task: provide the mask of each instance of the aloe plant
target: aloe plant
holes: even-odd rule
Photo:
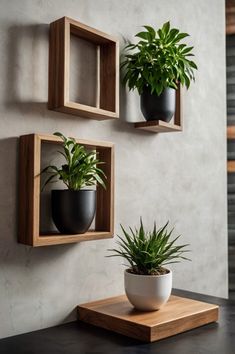
[[[194,72],[197,68],[196,63],[190,59],[194,55],[192,52],[193,47],[188,46],[179,42],[190,34],[182,33],[178,29],[170,27],[170,22],[168,21],[161,28],[156,31],[152,26],[143,26],[146,30],[135,34],[140,39],[137,44],[129,43],[124,49],[124,59],[122,62],[121,67],[124,71],[123,83],[127,85],[130,90],[137,89],[141,95],[145,86],[149,87],[152,93],[160,95],[165,88],[170,87],[176,89],[179,83],[183,86],[189,88],[191,80],[195,80]]]
[[[141,218],[139,229],[135,228],[134,230],[130,227],[127,232],[121,224],[123,236],[118,236],[117,244],[120,248],[108,249],[113,253],[107,257],[122,257],[127,261],[130,268],[129,271],[137,274],[148,275],[153,275],[164,274],[168,271],[163,267],[172,263],[178,263],[182,260],[191,260],[183,255],[190,250],[187,249],[188,244],[180,245],[175,244],[178,239],[179,239],[180,235],[171,240],[173,229],[170,231],[167,230],[168,222],[161,228],[157,229],[155,223],[152,231],[146,231]]]
[[[58,166],[50,165],[44,168],[41,173],[49,173],[49,176],[45,182],[43,188],[49,183],[55,182],[61,179],[65,185],[71,190],[79,190],[87,186],[92,186],[98,184],[102,185],[105,189],[105,184],[104,180],[106,176],[102,169],[99,168],[98,165],[103,164],[97,157],[97,151],[87,151],[83,145],[77,143],[74,138],[68,138],[59,132],[55,132],[54,135],[60,137],[63,142],[63,151],[58,151],[64,158],[66,162],[60,168],[56,167]]]

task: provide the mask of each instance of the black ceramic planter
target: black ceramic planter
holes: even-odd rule
[[[176,98],[176,94],[175,89],[170,88],[166,88],[159,96],[156,94],[151,94],[151,89],[146,86],[143,91],[140,97],[140,104],[142,113],[144,117],[147,121],[158,120],[169,122],[173,116],[175,112]]]
[[[95,214],[96,208],[96,190],[81,190],[77,191],[65,190],[52,190],[51,194],[52,216],[54,222],[57,228],[61,233],[66,234],[76,234],[85,233],[89,228],[93,220]]]

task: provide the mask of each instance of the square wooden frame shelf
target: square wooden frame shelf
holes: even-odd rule
[[[51,135],[35,134],[25,135],[20,137],[19,154],[19,219],[18,242],[33,246],[42,246],[69,243],[108,238],[113,237],[114,221],[114,144],[107,142],[90,141],[79,139],[75,141],[89,148],[95,149],[99,154],[100,160],[105,162],[102,168],[107,176],[106,185],[106,190],[100,186],[97,187],[97,208],[95,220],[95,230],[89,230],[85,233],[76,235],[51,234],[41,235],[40,232],[40,182],[41,160],[41,143],[62,144],[61,138]]]
[[[176,92],[176,109],[175,114],[173,118],[174,123],[162,121],[161,120],[151,121],[147,121],[139,122],[135,123],[135,128],[147,131],[154,133],[167,132],[178,132],[183,130],[182,125],[182,89],[180,86]]]
[[[67,17],[63,17],[50,24],[49,66],[49,78],[48,107],[49,109],[72,114],[83,117],[100,120],[118,118],[119,114],[119,43],[117,39],[100,31]],[[69,94],[70,58],[70,35],[72,34],[97,46],[97,68],[98,78],[96,88],[96,106],[90,106],[75,102],[70,101]]]

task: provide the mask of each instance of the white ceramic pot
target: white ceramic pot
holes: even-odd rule
[[[170,296],[172,288],[172,273],[170,269],[167,274],[161,275],[139,275],[131,273],[126,270],[125,271],[124,275],[125,291],[128,299],[133,306],[137,309],[145,311],[150,311],[157,310],[167,302]]]

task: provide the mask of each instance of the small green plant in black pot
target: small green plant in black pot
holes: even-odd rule
[[[96,190],[92,189],[83,189],[87,187],[99,184],[105,188],[105,184],[104,180],[106,177],[102,169],[98,167],[102,162],[97,157],[97,151],[87,151],[84,146],[76,142],[74,138],[67,138],[62,133],[57,132],[53,134],[62,139],[63,145],[63,151],[58,151],[58,153],[62,155],[65,160],[65,164],[60,167],[49,165],[42,170],[42,173],[49,173],[49,177],[45,181],[43,188],[49,183],[52,183],[61,180],[67,187],[67,189],[61,190],[52,190],[51,193],[52,217],[57,229],[64,234],[76,234],[85,233],[88,229],[93,221],[96,209]]]
[[[193,47],[189,47],[180,41],[189,35],[186,33],[181,33],[177,28],[170,28],[170,22],[168,21],[161,28],[156,31],[150,26],[144,26],[145,30],[136,34],[140,41],[136,44],[129,43],[125,48],[124,57],[121,66],[124,72],[123,82],[132,90],[137,89],[141,99],[141,110],[146,120],[160,120],[170,121],[175,112],[175,90],[177,90],[179,85],[185,86],[189,88],[191,80],[195,80],[194,72],[197,68],[195,62],[191,60]]]

